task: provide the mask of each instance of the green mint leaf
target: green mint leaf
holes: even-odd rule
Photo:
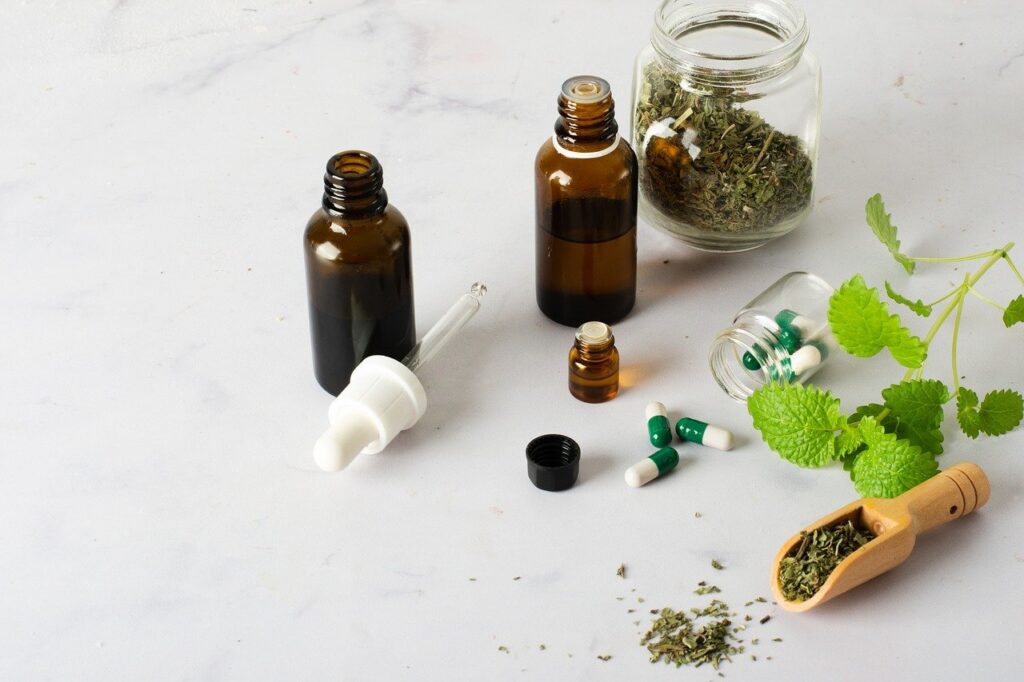
[[[1006,327],[1010,327],[1014,324],[1024,322],[1024,295],[1019,295],[1011,300],[1004,311],[1003,320]]]
[[[972,439],[977,438],[980,432],[980,416],[978,412],[979,399],[977,393],[965,387],[960,387],[957,394],[957,413],[958,421],[963,432]]]
[[[899,325],[898,319],[893,316],[896,320],[892,334],[889,338],[887,345],[894,359],[903,366],[909,368],[920,368],[927,356],[927,346],[917,337],[912,335],[906,328]]]
[[[897,228],[891,222],[891,216],[885,212],[885,206],[880,194],[876,194],[867,201],[865,208],[866,221],[876,236],[887,248],[893,256],[905,269],[909,273],[914,273],[915,262],[900,252],[900,242],[897,238]]]
[[[926,356],[927,347],[918,337],[914,336],[902,325],[898,316],[890,314],[887,305],[880,300],[877,289],[867,287],[863,277],[858,274],[845,282],[830,298],[828,318],[833,334],[842,347],[850,353],[859,357],[871,357],[887,347],[900,365],[910,368],[920,367]]]
[[[876,403],[870,403],[856,408],[856,409],[849,419],[849,424],[857,424],[865,417],[876,417],[885,409],[884,405]]]
[[[886,430],[895,434],[897,438],[906,439],[923,450],[932,454],[941,454],[943,437],[940,427],[944,416],[943,407],[949,399],[948,388],[939,380],[913,380],[895,384],[883,390],[882,395],[890,412],[881,424]]]
[[[853,469],[860,454],[866,449],[866,445],[861,444],[857,449],[841,458],[842,467],[844,471],[848,472],[852,481],[854,480]]]
[[[1024,414],[1024,400],[1019,392],[1006,389],[989,392],[981,402],[978,412],[980,430],[990,436],[996,436],[1004,434],[1014,429],[1021,421]]]
[[[864,416],[859,423],[859,428],[868,447],[856,459],[853,465],[852,475],[856,489],[862,496],[890,498],[899,495],[929,478],[938,472],[938,466],[933,456],[907,441],[887,432],[871,416]]]
[[[844,461],[851,455],[860,449],[864,442],[858,428],[848,424],[846,417],[840,415],[839,426],[842,430],[835,438],[835,449],[836,457]]]
[[[747,403],[748,411],[753,418],[753,426],[758,430],[769,447],[785,459],[803,467],[821,467],[836,458],[836,444],[835,431],[841,428],[844,422],[839,414],[839,400],[829,392],[824,392],[816,387],[797,384],[773,384],[764,385],[752,394]]]
[[[926,304],[921,300],[912,301],[896,292],[891,286],[887,280],[885,283],[885,290],[890,299],[896,303],[908,307],[911,311],[920,316],[927,317],[932,313],[932,307]]]

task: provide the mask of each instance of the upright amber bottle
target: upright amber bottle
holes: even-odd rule
[[[416,341],[411,268],[409,227],[403,215],[389,203],[384,189],[382,167],[373,155],[361,151],[345,151],[329,159],[324,179],[325,190],[321,208],[309,219],[304,236],[304,246],[315,376],[322,387],[335,396],[348,384],[351,371],[367,355],[383,355],[401,360],[409,351]]]
[[[545,315],[562,325],[577,326],[590,319],[613,323],[625,317],[634,306],[636,289],[637,159],[627,142],[618,136],[610,87],[605,80],[591,76],[577,76],[564,82],[558,101],[559,116],[553,136],[540,147],[535,164],[536,194],[536,289],[538,306]]]
[[[611,328],[606,324],[595,320],[582,325],[576,330],[574,344],[569,353],[568,362],[568,382],[570,393],[579,400],[590,403],[601,403],[612,399],[617,396],[619,389],[619,355]]]

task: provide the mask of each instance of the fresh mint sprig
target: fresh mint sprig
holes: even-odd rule
[[[925,337],[916,337],[859,274],[844,282],[830,299],[828,318],[834,336],[844,350],[858,357],[871,357],[886,349],[907,369],[902,380],[881,391],[882,402],[861,405],[848,415],[840,411],[840,399],[812,385],[769,384],[756,391],[748,401],[748,411],[766,443],[782,457],[802,467],[820,467],[840,460],[863,496],[895,497],[938,472],[936,456],[943,452],[942,424],[946,405],[955,399],[958,424],[967,437],[1003,435],[1017,427],[1024,417],[1024,396],[1012,389],[992,390],[981,400],[975,391],[961,385],[957,365],[960,322],[967,297],[974,297],[1002,311],[1005,327],[1024,322],[1024,294],[1013,298],[1005,307],[983,295],[974,287],[996,262],[1004,262],[1023,286],[1024,277],[1010,257],[1012,242],[1001,248],[961,257],[926,258],[905,255],[880,195],[870,197],[864,211],[869,227],[906,271],[912,274],[917,263],[955,263],[979,260],[983,264],[949,292],[931,303],[900,296],[887,281],[884,289],[891,300],[926,318],[945,303]],[[950,317],[954,316],[951,344],[952,389],[938,379],[923,379],[924,365],[932,341]]]

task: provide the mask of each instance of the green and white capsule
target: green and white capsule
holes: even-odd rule
[[[827,356],[827,350],[823,342],[813,341],[799,348],[795,353],[768,369],[771,380],[786,383],[790,383],[817,369]]]
[[[647,405],[645,412],[650,443],[656,447],[661,447],[669,445],[672,440],[672,435],[671,426],[667,414],[667,410],[664,404],[659,402],[652,402]]]
[[[691,418],[683,417],[677,421],[675,428],[677,435],[683,440],[698,443],[702,445],[725,451],[729,450],[733,447],[734,441],[733,434],[726,429]]]
[[[637,488],[642,486],[670,471],[676,467],[679,461],[678,451],[671,447],[664,447],[627,469],[625,473],[625,482],[631,487]]]

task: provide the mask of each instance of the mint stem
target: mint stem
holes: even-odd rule
[[[935,301],[928,304],[926,304],[930,307],[934,307],[952,297],[956,295],[960,290],[961,286],[956,286],[946,294],[941,297]]]
[[[1005,307],[985,296],[972,287],[969,287],[969,292],[980,300],[997,309],[1001,311],[1005,311]]]
[[[976,272],[965,277],[965,283],[955,289],[961,293],[966,292],[967,288],[974,285],[996,262],[1006,257],[1006,253],[1015,246],[1013,242],[1009,242],[1003,248],[992,251],[990,257]],[[923,341],[927,348],[943,324],[960,302],[960,298],[955,298],[946,307],[934,323]],[[904,376],[904,381],[911,379],[916,369],[909,369]]]
[[[966,293],[973,290],[970,285],[970,274],[968,273],[964,278],[963,290],[958,299],[951,344],[952,367],[954,390],[954,394],[958,393],[960,388],[957,364],[957,354],[958,338],[963,307],[966,299]]]
[[[1024,277],[1011,259],[1008,253],[1009,248],[1004,248],[1003,257],[1018,279],[1024,285]],[[1012,248],[1012,244],[1011,242],[1010,248]]]
[[[909,257],[910,260],[917,262],[950,263],[970,261],[990,257],[994,255],[1001,255],[1004,250],[991,250],[966,256],[956,257]]]

